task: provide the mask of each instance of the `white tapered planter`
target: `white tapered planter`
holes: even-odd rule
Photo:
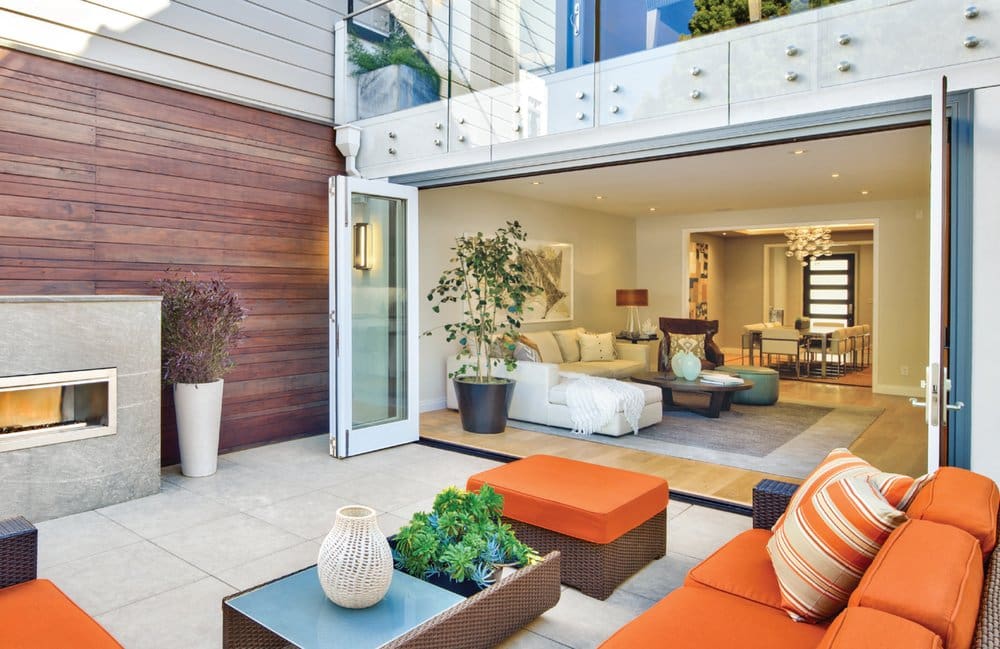
[[[224,379],[220,379],[214,382],[198,384],[185,384],[179,383],[174,385],[174,400],[181,460],[181,468],[183,475],[191,477],[202,477],[214,474],[217,468],[218,453]]]

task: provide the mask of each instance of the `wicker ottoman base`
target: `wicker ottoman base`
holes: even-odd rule
[[[611,542],[606,544],[597,544],[505,517],[504,520],[513,526],[518,538],[542,554],[557,550],[561,553],[562,583],[576,588],[588,596],[603,600],[610,596],[617,586],[650,562],[664,556],[666,551],[666,510]]]

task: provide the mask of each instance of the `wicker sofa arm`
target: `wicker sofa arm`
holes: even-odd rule
[[[989,559],[985,576],[979,614],[972,649],[1000,649],[1000,553],[995,548]],[[998,530],[1000,530],[1000,522],[998,522]]]
[[[0,588],[35,579],[37,575],[37,529],[28,521],[21,516],[7,519],[0,519]]]
[[[769,479],[763,479],[755,486],[752,493],[753,527],[757,529],[770,529],[785,510],[798,485]]]

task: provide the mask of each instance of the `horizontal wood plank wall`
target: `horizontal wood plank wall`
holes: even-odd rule
[[[130,79],[0,47],[0,294],[151,294],[149,283],[171,269],[193,270],[205,276],[219,272],[235,288],[248,306],[247,336],[235,353],[236,368],[226,377],[221,444],[222,449],[327,430],[328,407],[328,273],[327,178],[344,170],[329,127]],[[164,392],[163,464],[178,462],[172,403]]]

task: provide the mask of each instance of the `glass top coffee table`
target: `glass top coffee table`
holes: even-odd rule
[[[290,646],[302,649],[368,649],[385,648],[400,649],[413,646],[432,646],[493,647],[559,601],[559,552],[552,552],[538,564],[518,570],[498,583],[467,598],[396,570],[387,596],[376,605],[365,609],[348,609],[337,606],[327,599],[319,583],[315,566],[230,596],[223,599],[223,649],[276,649]]]

